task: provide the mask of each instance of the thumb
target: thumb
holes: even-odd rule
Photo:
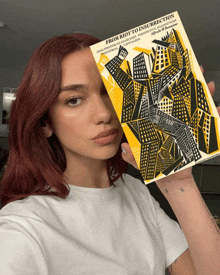
[[[122,158],[127,162],[133,166],[134,168],[139,169],[136,163],[136,161],[134,157],[130,147],[129,144],[124,142],[124,143],[121,144],[122,154]]]

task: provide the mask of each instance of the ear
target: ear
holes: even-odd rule
[[[53,133],[53,131],[51,127],[48,123],[43,122],[42,125],[43,131],[46,137],[47,138],[51,137]]]

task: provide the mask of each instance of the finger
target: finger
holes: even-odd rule
[[[122,152],[122,158],[127,162],[137,169],[139,169],[137,165],[134,157],[130,147],[128,143],[123,143],[121,144]]]
[[[219,107],[218,105],[217,110],[220,116],[220,105]]]
[[[207,84],[207,85],[212,96],[213,96],[213,95],[215,91],[215,85],[214,81],[212,81]],[[204,74],[204,69],[202,65],[200,65],[201,72]]]
[[[202,65],[200,65],[200,70],[201,68],[202,73],[204,73],[204,70]]]
[[[212,81],[207,84],[207,85],[212,96],[214,95],[215,89],[215,83],[216,82]]]

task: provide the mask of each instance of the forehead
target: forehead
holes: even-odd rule
[[[85,79],[92,79],[93,77],[97,77],[99,74],[95,61],[89,48],[85,48],[87,49],[80,50],[72,53],[68,55],[63,59],[62,64],[62,86],[65,85],[73,84],[76,82],[85,81]]]

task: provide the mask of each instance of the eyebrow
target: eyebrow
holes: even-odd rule
[[[63,86],[61,87],[60,92],[69,91],[75,91],[84,89],[85,91],[86,87],[84,84],[69,84],[71,85]]]

